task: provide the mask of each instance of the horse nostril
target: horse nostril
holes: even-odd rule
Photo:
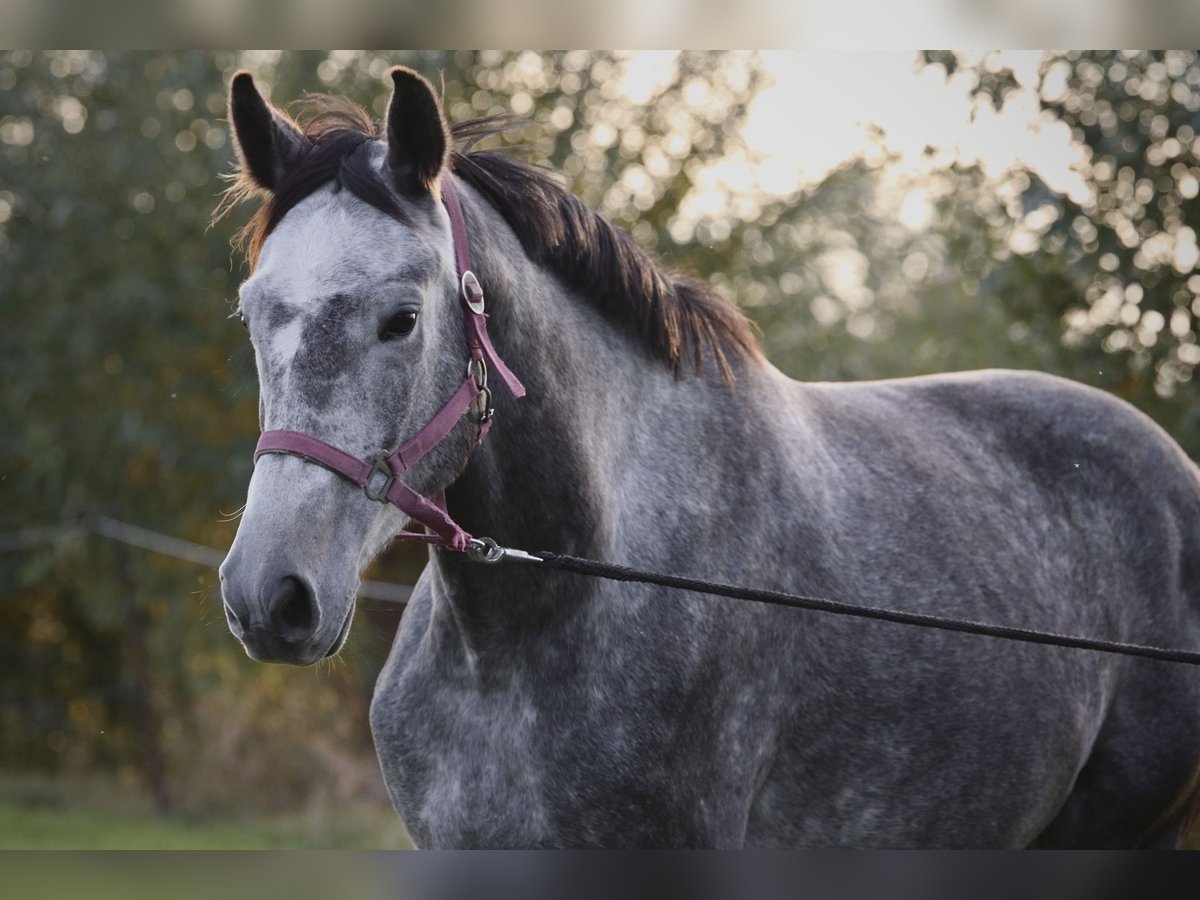
[[[277,628],[280,636],[289,641],[300,641],[310,637],[314,629],[317,616],[315,598],[312,592],[303,580],[294,576],[287,576],[280,581],[270,599],[268,606],[269,621]]]

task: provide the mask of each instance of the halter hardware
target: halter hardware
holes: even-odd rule
[[[491,421],[494,415],[493,398],[492,392],[488,386],[488,372],[486,360],[482,357],[470,359],[467,366],[467,377],[473,380],[478,392],[473,402],[480,401],[476,403],[478,409],[477,424],[481,428]]]
[[[477,315],[483,315],[485,310],[484,295],[481,284],[474,272],[468,269],[462,273],[460,280],[460,286],[463,300],[471,311]]]
[[[386,455],[381,454],[375,457],[363,487],[363,491],[369,499],[379,502],[387,502],[387,496],[397,478],[389,463]],[[373,488],[373,484],[380,475],[383,479],[383,487]]]
[[[544,562],[542,557],[518,549],[501,546],[491,537],[473,538],[468,541],[466,552],[468,558],[475,562],[492,564],[504,561],[535,563]]]
[[[477,417],[476,424],[481,427],[486,426],[493,420],[495,412],[493,404],[493,398],[491,390],[487,387],[483,387],[477,396],[482,398],[481,409]]]

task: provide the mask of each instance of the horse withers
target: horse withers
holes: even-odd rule
[[[800,384],[765,361],[742,314],[707,285],[668,275],[632,241],[539,171],[495,151],[455,152],[454,144],[501,127],[477,120],[449,129],[429,83],[398,67],[385,124],[347,105],[321,100],[302,126],[266,103],[246,72],[233,78],[230,103],[240,171],[230,197],[263,200],[245,235],[252,272],[239,295],[258,363],[263,429],[304,435],[354,461],[379,460],[423,431],[462,384],[471,328],[446,194],[458,196],[494,347],[528,389],[523,400],[492,388],[486,425],[475,402],[415,464],[383,473],[388,487],[428,500],[465,532],[526,549],[545,549],[728,583],[1139,643],[1200,647],[1200,473],[1145,415],[1103,393],[1042,374],[994,371],[854,384]],[[1172,845],[1188,815],[1200,753],[1200,673],[1183,666],[833,617],[517,566],[479,566],[451,547],[434,544],[376,688],[370,717],[383,773],[396,808],[418,845],[536,847],[1096,847]],[[348,634],[360,571],[399,532],[407,517],[370,485],[289,451],[259,456],[236,539],[220,575],[230,626],[253,658],[307,665],[337,652]]]

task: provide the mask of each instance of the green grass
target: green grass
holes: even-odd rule
[[[394,816],[383,817],[373,811],[356,820],[312,821],[300,816],[241,821],[185,821],[142,814],[104,812],[96,809],[56,809],[0,804],[0,849],[25,850],[114,849],[396,849],[408,846],[401,826]]]
[[[282,814],[253,813],[157,815],[144,791],[102,777],[68,777],[29,772],[0,772],[0,850],[187,849],[231,850],[236,849],[404,849],[410,846],[402,825],[386,803],[361,802],[347,808]]]

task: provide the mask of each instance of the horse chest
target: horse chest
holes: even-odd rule
[[[372,706],[372,726],[383,775],[398,811],[418,846],[538,845],[545,839],[547,815],[545,797],[546,760],[538,745],[539,713],[517,690],[483,693],[472,687],[443,680],[434,666],[422,664],[421,658],[409,658],[402,670],[380,679]]]

